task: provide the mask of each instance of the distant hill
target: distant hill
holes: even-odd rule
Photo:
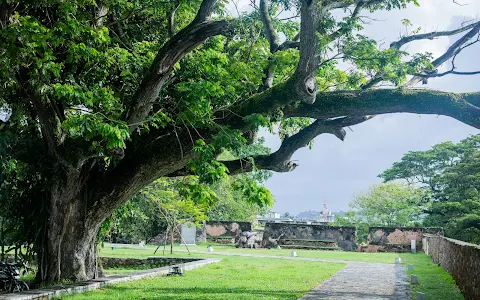
[[[296,219],[305,220],[319,220],[323,219],[323,212],[321,211],[309,210],[307,211],[301,212],[296,215]],[[333,212],[329,213],[329,215],[336,216],[344,216],[346,212],[341,210],[337,212]]]
[[[318,211],[308,210],[310,211],[299,212],[301,213],[297,214],[296,218],[299,219],[314,220],[318,220],[322,214],[322,212]]]

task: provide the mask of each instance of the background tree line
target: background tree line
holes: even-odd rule
[[[404,155],[400,161],[396,162],[388,169],[378,176],[386,182],[383,184],[372,186],[368,192],[356,196],[354,200],[349,203],[351,210],[343,217],[337,217],[338,224],[357,224],[361,229],[360,236],[363,241],[367,238],[365,228],[370,225],[391,226],[413,226],[444,227],[446,236],[468,242],[480,244],[480,135],[475,135],[463,140],[458,143],[446,142],[438,144],[426,151],[411,151]]]
[[[191,178],[183,178],[179,180],[158,180],[148,186],[115,211],[113,215],[105,221],[102,233],[102,239],[118,243],[138,243],[142,241],[150,243],[158,236],[162,241],[167,229],[171,210],[176,212],[177,224],[188,223],[200,226],[203,221],[223,221],[227,220],[253,222],[258,214],[262,214],[272,206],[274,201],[270,191],[260,186],[264,178],[254,178],[248,175],[238,175],[223,179],[210,186],[206,190],[202,191],[203,195],[186,196],[183,192],[182,185],[184,180],[195,180]],[[270,177],[267,172],[264,177]],[[263,196],[258,194],[263,192]]]

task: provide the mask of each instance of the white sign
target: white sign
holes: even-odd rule
[[[181,235],[182,239],[181,244],[188,245],[196,245],[196,227],[197,226],[193,225],[182,224],[181,229]]]

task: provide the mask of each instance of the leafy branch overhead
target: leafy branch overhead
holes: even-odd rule
[[[480,93],[455,94],[407,87],[441,76],[475,74],[477,70],[456,70],[455,59],[468,47],[478,47],[479,22],[471,22],[456,30],[421,33],[414,30],[385,48],[370,37],[359,34],[365,23],[363,12],[375,13],[420,4],[413,0],[270,0],[251,1],[252,11],[233,16],[225,0],[125,1],[53,0],[35,2],[9,1],[0,3],[0,176],[2,204],[22,211],[24,221],[31,220],[28,207],[44,212],[38,218],[22,227],[46,260],[39,273],[40,280],[53,281],[66,278],[89,279],[95,276],[93,247],[81,247],[77,244],[92,245],[101,224],[117,208],[144,187],[159,178],[192,175],[201,180],[191,192],[203,193],[202,185],[225,180],[228,175],[251,172],[256,176],[263,170],[285,172],[300,167],[290,159],[299,148],[312,145],[313,138],[321,134],[332,134],[343,140],[347,134],[343,128],[364,122],[379,114],[403,112],[446,115],[480,129]],[[427,53],[409,53],[406,46],[413,41],[427,41],[442,36],[450,36],[454,41],[444,54],[436,58]],[[276,152],[256,151],[262,146],[257,137],[260,126],[274,131],[278,128],[282,144]],[[272,195],[250,181],[237,188],[248,194],[264,195],[257,201],[269,203]],[[72,259],[73,247],[60,257],[57,250],[69,245],[83,250]],[[446,74],[436,71],[442,64],[451,64],[451,71]],[[385,84],[394,85],[389,89],[375,87]],[[281,17],[287,10],[292,17]],[[73,261],[68,267],[61,261]]]

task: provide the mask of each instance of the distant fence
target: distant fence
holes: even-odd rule
[[[433,262],[438,263],[450,273],[466,299],[480,299],[480,246],[440,236],[424,234],[423,241],[423,249],[426,254],[431,256]]]

